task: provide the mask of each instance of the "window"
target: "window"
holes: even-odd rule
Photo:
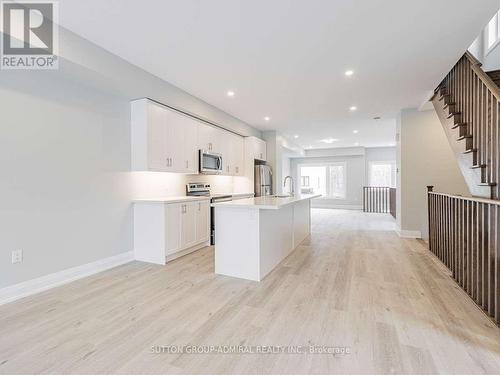
[[[369,186],[375,186],[394,187],[396,183],[396,169],[395,162],[387,161],[381,162],[370,162],[369,167]]]
[[[485,53],[487,53],[491,50],[497,45],[500,38],[500,28],[499,17],[500,11],[495,14],[486,27],[484,35],[485,39],[485,46],[486,50]]]
[[[305,188],[310,186],[310,181],[309,176],[301,176],[301,187],[304,187]]]
[[[301,193],[309,193],[320,194],[324,197],[334,199],[346,199],[346,192],[345,163],[335,163],[337,164],[319,165],[310,166],[310,165],[300,166]]]

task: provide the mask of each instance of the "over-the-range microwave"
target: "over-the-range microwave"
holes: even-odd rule
[[[205,150],[199,150],[199,165],[200,173],[205,174],[222,174],[222,155],[220,154]]]

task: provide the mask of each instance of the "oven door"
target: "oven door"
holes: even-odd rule
[[[200,157],[200,173],[207,174],[218,174],[222,173],[222,155],[217,153],[213,153],[209,151],[202,150],[201,149],[199,153]]]

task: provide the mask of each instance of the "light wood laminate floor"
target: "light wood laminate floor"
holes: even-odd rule
[[[0,307],[0,374],[312,374],[500,374],[500,331],[450,279],[444,269],[419,241],[398,238],[394,231],[392,218],[388,215],[336,210],[314,210],[312,235],[260,283],[219,276],[213,273],[213,249],[207,248],[163,266],[134,262],[70,284]],[[152,345],[324,345],[350,348],[350,354],[152,354]]]

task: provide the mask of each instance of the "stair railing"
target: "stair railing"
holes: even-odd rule
[[[428,186],[429,245],[429,250],[451,271],[451,275],[457,283],[496,323],[500,325],[500,200],[492,200],[457,196],[433,192],[432,186]]]
[[[482,69],[481,64],[472,54],[466,52],[444,79],[436,91],[440,93],[446,104],[450,109],[449,117],[456,116],[456,126],[460,128],[460,136],[467,140],[466,152],[473,153],[473,168],[481,168],[482,185],[492,186],[491,198],[496,199],[500,197],[499,175],[500,161],[499,109],[500,95],[500,89]]]

